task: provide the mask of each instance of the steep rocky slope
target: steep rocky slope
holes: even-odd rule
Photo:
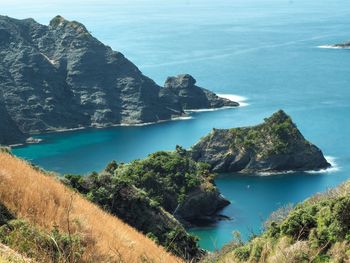
[[[0,110],[5,112],[7,122],[11,123],[10,130],[4,130],[1,134],[0,143],[12,142],[16,137],[19,142],[24,140],[19,132],[10,133],[16,129],[24,133],[35,133],[63,129],[94,126],[102,127],[117,124],[135,124],[162,121],[183,115],[183,104],[179,96],[169,88],[162,88],[149,78],[143,75],[139,69],[119,52],[113,50],[93,37],[85,27],[79,22],[66,20],[62,17],[58,16],[51,20],[48,26],[39,24],[32,19],[19,20],[0,15]],[[214,100],[213,106],[220,107],[228,103],[227,100],[217,98],[211,92],[207,100]],[[192,95],[192,99],[197,100],[196,95]]]
[[[21,132],[17,125],[9,115],[6,109],[3,104],[2,105],[0,100],[0,144],[7,145],[24,142],[28,136]]]
[[[306,140],[286,113],[281,110],[274,114],[263,123],[253,127],[226,129],[215,129],[191,148],[192,158],[197,161],[205,162],[210,164],[213,171],[220,172],[275,172],[293,170],[301,171],[308,170],[317,170],[326,168],[330,166],[324,157],[320,149]]]

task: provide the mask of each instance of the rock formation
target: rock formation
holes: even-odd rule
[[[306,140],[286,113],[281,110],[274,114],[263,123],[253,127],[226,129],[215,129],[191,148],[191,152],[192,158],[196,161],[205,162],[211,165],[211,169],[216,172],[277,172],[293,170],[296,171],[317,170],[326,168],[330,166],[324,157],[320,149]]]

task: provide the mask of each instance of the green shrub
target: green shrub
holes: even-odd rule
[[[80,262],[80,260],[84,251],[84,244],[78,236],[74,235],[69,235],[61,233],[55,228],[49,233],[43,231],[22,220],[10,220],[7,224],[0,227],[0,242],[12,248],[22,254],[41,262],[55,262],[59,263],[68,262]]]
[[[237,257],[240,261],[247,261],[249,259],[250,255],[250,248],[249,244],[247,245],[246,245],[239,247],[234,250],[234,254],[236,258]]]

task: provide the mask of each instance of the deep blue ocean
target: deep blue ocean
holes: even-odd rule
[[[246,98],[247,107],[192,114],[192,119],[139,127],[117,127],[105,129],[91,129],[42,135],[43,143],[12,149],[15,154],[43,167],[61,173],[73,173],[86,174],[94,170],[100,171],[110,160],[127,161],[144,157],[155,150],[173,150],[176,144],[189,147],[213,128],[226,128],[257,124],[278,109],[283,109],[291,116],[307,139],[319,146],[337,165],[331,171],[320,173],[294,173],[273,176],[221,175],[215,180],[221,191],[232,203],[222,213],[234,218],[205,228],[190,229],[200,238],[201,247],[212,250],[218,248],[232,239],[233,230],[241,231],[243,237],[248,238],[251,233],[260,232],[262,223],[272,211],[283,205],[300,201],[315,193],[337,185],[350,178],[350,50],[317,48],[319,46],[350,40],[350,1],[346,0],[168,0],[119,1],[115,0],[41,1],[1,0],[1,14],[19,18],[33,17],[39,22],[46,24],[57,14],[84,23],[93,35],[116,50],[120,51],[140,68],[143,73],[162,85],[167,76],[190,72],[197,80],[199,85],[222,94],[235,94]]]

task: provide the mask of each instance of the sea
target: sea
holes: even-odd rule
[[[286,205],[295,204],[318,192],[323,192],[347,180],[350,175],[350,50],[326,48],[332,44],[350,41],[350,0],[344,0],[124,0],[57,0],[48,1],[0,0],[0,14],[22,19],[30,17],[45,25],[58,14],[68,19],[82,22],[93,35],[104,43],[121,52],[138,66],[143,73],[162,85],[167,77],[187,72],[195,77],[198,85],[241,102],[241,107],[221,110],[192,112],[188,118],[149,125],[133,127],[124,126],[101,129],[88,129],[45,134],[36,137],[44,140],[40,143],[13,148],[14,154],[46,169],[61,174],[86,174],[103,169],[110,160],[125,162],[144,157],[157,150],[173,150],[177,144],[188,148],[214,128],[225,128],[255,125],[279,109],[285,110],[292,118],[306,138],[321,148],[324,154],[334,166],[327,171],[277,174],[220,174],[214,181],[224,196],[233,203],[220,212],[232,219],[188,230],[198,237],[200,246],[212,252],[233,239],[233,231],[239,231],[244,240],[262,231],[264,222],[274,210]]]

